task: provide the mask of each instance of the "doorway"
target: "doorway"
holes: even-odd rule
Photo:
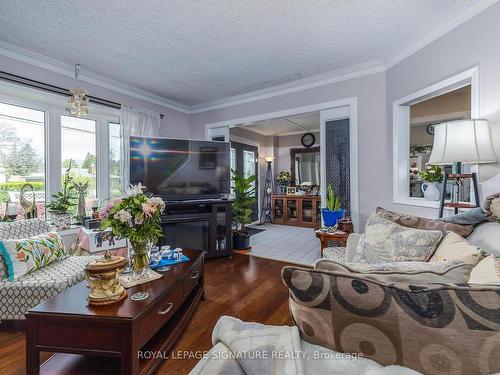
[[[252,206],[252,210],[251,221],[254,222],[258,221],[259,217],[258,198],[259,185],[258,164],[259,156],[258,151],[258,147],[251,145],[233,141],[231,141],[231,168],[244,174],[244,177],[256,176],[256,180],[253,184],[255,195],[255,202]]]

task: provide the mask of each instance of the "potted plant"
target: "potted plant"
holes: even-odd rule
[[[286,192],[287,187],[290,185],[291,180],[291,176],[289,172],[287,171],[281,171],[276,179],[277,184],[280,186],[282,195],[283,194],[287,193]]]
[[[442,168],[436,165],[427,165],[425,170],[421,171],[418,171],[419,177],[425,182],[421,184],[421,189],[424,195],[424,198],[429,201],[439,201],[440,197],[440,190],[437,185],[443,181],[443,177]]]
[[[231,169],[231,178],[234,184],[232,188],[234,197],[232,212],[233,222],[235,229],[233,232],[233,249],[248,249],[250,246],[250,236],[245,226],[251,222],[252,206],[256,201],[255,194],[255,188],[253,187],[253,183],[256,179],[255,175],[246,178],[242,173]]]
[[[165,207],[164,201],[158,197],[149,197],[143,191],[144,187],[140,183],[136,186],[131,185],[127,192],[126,197],[117,199],[110,202],[100,211],[101,225],[101,230],[111,229],[113,235],[128,239],[133,250],[133,254],[132,258],[134,277],[139,278],[144,277],[149,266],[149,252],[150,248],[163,234],[162,228],[160,224],[160,217]]]
[[[56,228],[57,229],[66,229],[70,227],[72,216],[69,209],[77,204],[74,202],[75,196],[72,183],[72,177],[70,176],[71,166],[71,162],[63,177],[62,191],[59,192],[53,195],[49,204],[47,204],[46,208],[50,215],[51,220]]]
[[[322,208],[321,213],[322,211],[322,216],[324,225],[329,227],[331,226],[335,226],[339,220],[345,216],[346,209],[341,208],[340,198],[334,194],[332,185],[329,183],[327,190],[326,204],[326,208]]]

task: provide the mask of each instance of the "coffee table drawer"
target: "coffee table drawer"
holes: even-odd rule
[[[183,296],[183,292],[182,283],[178,283],[167,295],[159,299],[150,312],[141,319],[140,324],[140,339],[141,345],[148,341],[170,318],[182,303],[184,299]]]
[[[196,263],[192,268],[190,272],[185,276],[184,283],[184,296],[185,296],[189,295],[195,286],[199,281],[202,275],[203,267],[203,259],[202,259]]]

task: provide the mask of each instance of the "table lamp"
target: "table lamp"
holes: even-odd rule
[[[442,123],[434,126],[434,139],[432,152],[428,164],[433,165],[452,165],[452,174],[445,173],[442,192],[439,217],[442,217],[447,179],[453,179],[457,180],[465,178],[470,178],[472,179],[475,192],[476,206],[479,206],[479,199],[477,181],[477,177],[475,173],[466,175],[462,175],[461,167],[462,163],[467,164],[492,163],[497,161],[492,144],[489,125],[487,120],[474,119],[476,120],[460,120]],[[473,205],[467,204],[461,204],[458,202],[446,205],[454,207],[457,214],[459,208],[468,208]]]

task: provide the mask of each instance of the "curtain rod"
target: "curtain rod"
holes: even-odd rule
[[[53,85],[30,79],[19,76],[6,72],[0,71],[0,79],[29,87],[38,89],[61,95],[67,96],[71,95],[70,94],[69,90]],[[88,95],[90,102],[101,105],[117,109],[121,109],[121,104],[119,103],[100,98],[94,96]],[[160,113],[160,118],[163,119],[164,115]]]

